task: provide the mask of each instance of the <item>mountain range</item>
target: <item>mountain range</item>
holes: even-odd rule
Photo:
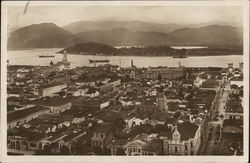
[[[73,45],[78,44],[83,42],[81,39],[67,31],[63,29],[52,23],[43,23],[41,24],[36,24],[21,28],[11,33],[9,38],[8,39],[8,49],[33,48],[62,48]]]
[[[184,27],[179,25],[171,24],[165,25],[161,24],[147,23],[138,21],[128,22],[119,22],[106,21],[102,22],[75,22],[63,27],[60,27],[52,23],[46,23],[36,24],[21,28],[11,33],[8,42],[8,49],[27,48],[63,48],[86,42],[93,42],[110,45],[131,45],[152,46],[165,45],[172,46],[170,45],[214,46],[227,46],[236,47],[242,46],[243,42],[242,30],[235,27],[224,25],[209,25],[201,27]]]
[[[149,32],[151,31],[167,33],[175,31],[174,30],[186,27],[187,26],[175,24],[165,24],[151,23],[139,21],[97,21],[99,22],[93,21],[77,21],[79,22],[74,22],[67,25],[62,28],[64,29],[71,32],[71,33],[75,34],[83,32],[98,31],[109,31],[118,28],[122,28],[126,29],[130,31],[136,31]]]

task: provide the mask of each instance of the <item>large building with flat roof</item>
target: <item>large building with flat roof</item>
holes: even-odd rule
[[[51,84],[44,85],[39,89],[39,93],[38,93],[41,97],[52,96],[54,95],[54,93],[60,92],[62,89],[67,88],[67,83],[53,83]]]
[[[176,79],[180,78],[184,76],[184,68],[182,67],[161,67],[153,68],[149,67],[146,73],[146,77],[149,79]]]

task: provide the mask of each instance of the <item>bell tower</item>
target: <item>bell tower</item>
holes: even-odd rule
[[[67,55],[67,53],[65,49],[64,52],[62,60],[63,63],[68,62]]]

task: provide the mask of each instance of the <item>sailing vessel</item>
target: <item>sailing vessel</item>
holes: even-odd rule
[[[48,55],[41,54],[43,55],[39,55],[39,58],[52,58],[56,56],[52,54],[46,54]]]

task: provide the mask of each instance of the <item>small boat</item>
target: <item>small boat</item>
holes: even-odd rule
[[[105,62],[106,63],[110,61],[107,59],[102,60],[94,59],[89,59],[89,62],[92,63],[100,63]]]
[[[45,55],[47,56],[43,55],[39,55],[39,58],[49,58],[56,57],[53,55]]]

